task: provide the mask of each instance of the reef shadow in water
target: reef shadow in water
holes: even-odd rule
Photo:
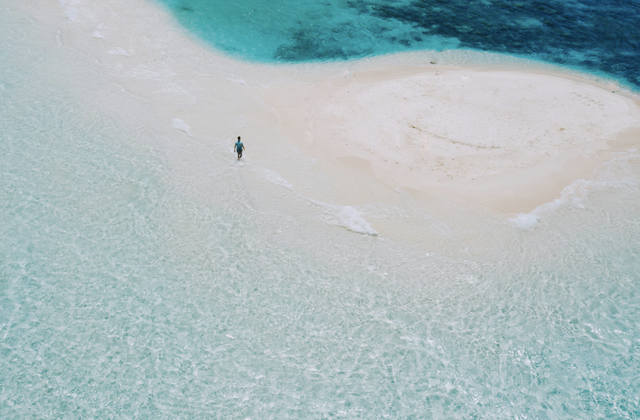
[[[610,75],[627,83],[638,90],[640,85],[640,0],[343,0],[325,2],[311,0],[294,5],[264,0],[246,0],[242,2],[226,2],[222,0],[156,0],[167,5],[176,15],[179,21],[201,38],[215,47],[246,59],[261,61],[291,62],[341,60],[402,51],[427,49],[436,50],[463,48],[517,55]]]
[[[371,7],[372,12],[383,19],[397,20],[444,37],[455,37],[461,41],[460,46],[480,50],[529,56],[558,64],[576,66],[592,71],[604,72],[626,80],[637,87],[640,83],[640,2],[615,0],[586,0],[571,2],[551,0],[515,1],[417,0],[407,5],[400,6],[392,4]]]
[[[430,36],[460,40],[458,47],[524,56],[564,65],[574,66],[590,71],[607,73],[640,88],[640,2],[615,0],[570,2],[551,0],[516,1],[456,0],[417,0],[405,5],[395,2],[386,4],[358,0],[346,3],[360,16],[366,15],[395,25],[380,24],[367,30],[369,36],[374,37],[382,44],[396,44],[399,51],[429,48]],[[276,61],[302,61],[352,58],[379,53],[373,47],[344,49],[344,45],[355,45],[344,40],[364,35],[345,25],[312,30],[297,29],[288,35],[291,42],[280,46],[273,57]],[[398,21],[409,27],[400,35],[396,29]]]

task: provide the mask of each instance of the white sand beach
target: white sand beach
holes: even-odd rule
[[[638,380],[640,265],[640,105],[637,97],[610,83],[509,56],[461,50],[405,53],[344,62],[271,65],[244,62],[211,49],[190,35],[153,0],[5,0],[0,9],[0,195],[0,324],[1,418],[227,418],[236,419],[371,418],[631,418],[639,411]],[[339,4],[358,13],[367,2],[308,2],[326,13]],[[206,0],[202,6],[237,5],[244,11],[275,5],[263,1],[230,3]],[[241,161],[232,151],[238,135],[247,148]],[[187,19],[189,1],[168,1]],[[341,24],[356,15],[335,13],[331,23]],[[545,6],[535,0],[522,9]],[[447,24],[463,22],[453,13]],[[302,24],[315,26],[314,14]]]
[[[212,51],[186,34],[166,13],[147,2],[64,0],[60,2],[12,2],[11,7],[46,25],[42,48],[64,51],[75,60],[63,68],[49,58],[43,58],[42,68],[79,100],[94,106],[135,129],[155,132],[159,147],[166,150],[176,170],[193,175],[205,173],[212,147],[222,147],[230,153],[235,136],[242,135],[247,147],[246,160],[275,172],[295,191],[312,199],[339,205],[364,205],[400,191],[419,197],[445,197],[465,206],[512,214],[529,211],[560,196],[562,189],[578,179],[589,179],[597,165],[640,144],[640,101],[615,85],[546,67],[518,61],[503,66],[474,64],[462,68],[451,53],[413,53],[341,63],[288,65],[283,66],[247,64]],[[325,179],[322,184],[315,181],[320,173]]]
[[[339,76],[310,84],[266,91],[266,103],[271,104],[282,119],[281,125],[286,137],[309,156],[321,159],[359,158],[377,179],[394,188],[408,188],[461,198],[501,211],[512,212],[528,211],[559,196],[563,188],[578,178],[588,179],[596,166],[611,157],[611,152],[619,148],[615,141],[637,130],[640,115],[637,98],[621,95],[618,87],[562,74],[519,71],[485,71],[425,64],[413,67],[377,67],[370,63],[344,77]]]

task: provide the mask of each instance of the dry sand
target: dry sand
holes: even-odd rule
[[[433,65],[429,63],[422,66],[354,69],[348,74],[305,85],[265,90],[265,101],[276,109],[287,138],[308,155],[322,160],[350,157],[364,160],[377,179],[394,188],[408,188],[461,198],[504,212],[523,212],[559,197],[563,188],[578,178],[588,179],[596,166],[611,157],[611,142],[625,136],[630,139],[640,120],[639,101],[619,93],[620,88],[560,74],[505,71],[485,71]],[[627,147],[637,147],[639,138],[635,136],[635,144],[627,143]]]
[[[311,197],[347,206],[377,201],[381,191],[405,191],[420,197],[428,195],[444,196],[466,205],[479,206],[507,213],[528,211],[559,196],[563,188],[578,178],[588,179],[597,165],[612,157],[612,152],[638,148],[640,141],[640,102],[616,86],[562,72],[510,65],[487,67],[446,65],[448,53],[415,53],[343,63],[275,66],[246,64],[211,51],[187,36],[167,14],[146,2],[115,0],[94,3],[84,0],[27,3],[15,0],[9,5],[48,26],[52,48],[73,48],[95,72],[83,76],[77,93],[126,123],[157,130],[160,146],[168,149],[177,169],[194,172],[210,163],[202,153],[188,153],[184,141],[217,142],[231,150],[235,134],[248,137],[246,157],[254,162],[277,171],[293,188]],[[334,192],[323,196],[312,188],[312,171],[320,171],[333,180]],[[53,69],[73,94],[77,81],[60,69]]]

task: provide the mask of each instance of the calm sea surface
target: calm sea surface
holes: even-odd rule
[[[400,0],[386,1],[364,0],[302,0],[294,2],[283,1],[249,0],[232,2],[221,0],[156,0],[166,6],[186,28],[215,47],[247,60],[289,62],[346,59],[408,50],[464,48],[518,55],[608,75],[622,80],[638,89],[640,81],[640,2],[636,0],[447,0]]]

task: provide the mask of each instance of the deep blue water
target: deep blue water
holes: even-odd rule
[[[496,1],[484,0],[418,0],[414,1],[330,0],[305,0],[297,2],[256,0],[229,2],[222,0],[157,0],[166,5],[186,28],[215,47],[247,60],[287,62],[345,59],[409,50],[465,48],[523,56],[593,72],[602,72],[640,88],[640,2],[636,0],[580,0],[570,1],[548,0]]]

